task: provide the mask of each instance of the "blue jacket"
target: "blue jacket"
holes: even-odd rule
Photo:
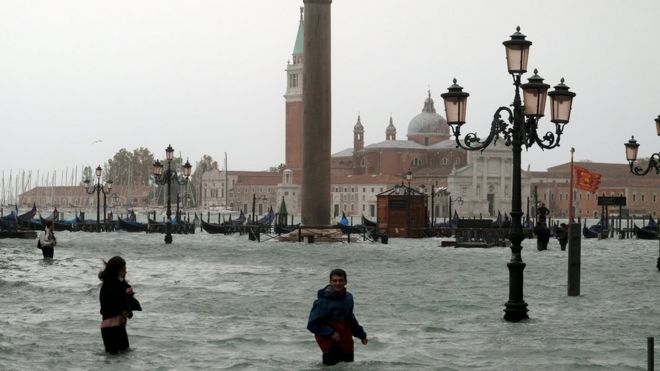
[[[345,322],[350,328],[351,335],[361,339],[366,339],[367,335],[356,319],[353,312],[354,303],[352,295],[348,291],[339,292],[335,291],[329,284],[324,288],[319,290],[310,313],[307,328],[309,331],[320,337],[330,337],[336,330],[335,324]]]

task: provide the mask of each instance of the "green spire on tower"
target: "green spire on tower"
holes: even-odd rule
[[[304,31],[303,9],[305,8],[301,7],[300,8],[300,17],[299,28],[297,34],[293,52],[293,55],[303,55]]]

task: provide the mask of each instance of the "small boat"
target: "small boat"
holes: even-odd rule
[[[296,230],[299,228],[299,224],[291,225],[284,225],[276,224],[274,227],[274,232],[279,235],[282,234],[286,234]]]
[[[342,217],[338,223],[337,224],[337,228],[338,226],[341,230],[343,234],[354,234],[361,233],[365,232],[365,226],[361,225],[350,225],[350,223],[348,219],[345,215],[346,214],[342,213]]]
[[[634,232],[638,239],[654,240],[658,238],[658,227],[657,223],[652,216],[649,216],[649,221],[647,225],[641,228],[637,227],[637,225],[634,225]]]
[[[238,231],[237,226],[230,224],[230,222],[220,223],[212,223],[206,222],[202,219],[200,220],[201,226],[203,230],[210,234],[226,234],[233,233]]]
[[[372,227],[375,228],[377,227],[377,223],[367,219],[363,214],[361,218],[362,220],[362,225],[363,225],[368,228]]]
[[[206,222],[202,219],[200,219],[200,223],[203,230],[211,234],[228,234],[232,233],[239,232],[240,228],[245,224],[246,218],[245,214],[241,210],[239,217],[233,221],[230,214],[229,220],[221,223],[216,223]]]
[[[44,219],[40,214],[39,217],[41,225],[46,225],[48,222],[53,221],[53,229],[56,231],[70,231],[77,230],[80,225],[84,223],[84,222],[77,214],[74,218],[66,220],[53,220],[54,215],[58,215],[54,213]]]
[[[257,224],[262,225],[271,225],[272,223],[275,219],[275,214],[272,208],[272,206],[269,210],[269,212],[257,221]]]
[[[583,228],[583,236],[585,239],[598,238],[604,231],[604,236],[607,236],[607,233],[609,230],[607,226],[607,222],[603,223],[605,224],[604,227],[600,220],[598,223],[587,228],[586,225],[586,219]]]
[[[146,232],[147,230],[147,224],[129,220],[127,219],[118,218],[118,226],[119,228],[128,232]]]
[[[11,211],[9,215],[0,218],[0,227],[3,229],[36,229],[35,225],[33,222],[34,217],[37,212],[36,205],[33,205],[33,208],[24,214],[18,215],[17,209]]]
[[[33,204],[33,208],[27,212],[23,214],[17,216],[16,218],[19,226],[26,227],[31,227],[32,221],[37,213],[37,211],[36,204]]]
[[[644,228],[640,228],[636,225],[634,225],[634,232],[638,239],[653,240],[657,239],[659,234],[655,231]]]

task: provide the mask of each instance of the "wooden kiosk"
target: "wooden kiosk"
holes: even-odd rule
[[[379,232],[390,237],[420,238],[425,236],[426,229],[428,228],[428,218],[427,214],[428,206],[428,196],[402,183],[377,195],[377,223]]]

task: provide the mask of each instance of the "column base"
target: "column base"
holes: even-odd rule
[[[514,303],[510,302],[505,303],[505,310],[504,320],[511,322],[520,322],[518,321],[529,319],[527,306],[527,303],[523,302]]]
[[[509,299],[505,304],[505,310],[504,320],[511,322],[516,322],[530,318],[527,315],[528,310],[527,305],[523,298],[523,274],[526,264],[520,261],[512,261],[507,264],[509,272]]]

